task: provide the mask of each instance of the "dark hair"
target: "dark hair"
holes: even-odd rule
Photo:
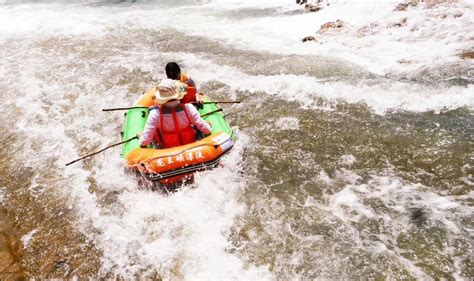
[[[166,74],[169,79],[178,80],[180,80],[180,76],[181,72],[179,65],[175,62],[168,62],[165,68]]]

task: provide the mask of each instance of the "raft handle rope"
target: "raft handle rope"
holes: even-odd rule
[[[211,146],[215,148],[216,149],[223,144],[215,144],[209,143],[205,143],[197,146],[191,147],[187,149],[181,150],[173,154],[169,154],[156,157],[142,161],[139,163],[137,164],[139,165],[146,168],[149,171],[148,166],[151,161],[153,161],[164,158],[175,156],[182,153],[186,152],[199,147],[206,146]],[[232,139],[229,137],[224,143]],[[133,165],[136,166],[138,165]]]

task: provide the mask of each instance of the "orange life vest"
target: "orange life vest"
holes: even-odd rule
[[[187,90],[187,94],[181,99],[180,103],[182,104],[191,103],[196,101],[196,88],[194,87],[189,87],[189,86],[185,89]],[[180,81],[181,82],[187,85],[189,78],[186,74],[181,74]]]
[[[186,74],[181,74],[180,78],[180,82],[187,84],[189,79],[188,75]]]
[[[195,141],[195,131],[192,125],[192,121],[186,109],[183,105],[179,104],[178,106],[171,108],[166,107],[162,106],[159,108],[160,112],[160,128],[158,134],[159,139],[160,143],[163,148],[169,148],[183,145],[191,143]],[[178,128],[178,123],[177,112],[179,112],[183,110],[186,115],[188,122],[187,126],[182,128]],[[169,114],[171,113],[173,121],[174,127],[173,129],[166,131],[164,125],[164,114]]]

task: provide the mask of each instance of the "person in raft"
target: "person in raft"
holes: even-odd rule
[[[196,108],[191,104],[181,104],[180,100],[187,94],[183,83],[165,77],[159,84],[159,89],[155,94],[155,103],[159,105],[151,108],[144,130],[139,136],[140,147],[145,147],[151,143],[159,144],[161,148],[169,148],[191,143],[195,141],[196,134],[194,128],[205,134],[210,134],[211,130],[210,124],[201,118]]]
[[[185,74],[181,73],[181,70],[179,66],[176,62],[170,62],[165,65],[166,76],[170,79],[176,80],[181,82],[186,85],[187,93],[181,100],[182,104],[188,103],[192,103],[203,104],[199,94],[196,94],[196,87],[195,83],[192,78]]]

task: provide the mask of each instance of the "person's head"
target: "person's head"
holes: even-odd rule
[[[175,62],[168,62],[165,68],[166,74],[169,79],[178,80],[180,80],[181,72],[179,65]]]
[[[166,78],[161,81],[159,85],[159,89],[155,94],[155,102],[161,105],[162,105],[172,100],[177,100],[181,99],[186,95],[186,91],[184,86],[181,82],[177,81],[167,78]]]

